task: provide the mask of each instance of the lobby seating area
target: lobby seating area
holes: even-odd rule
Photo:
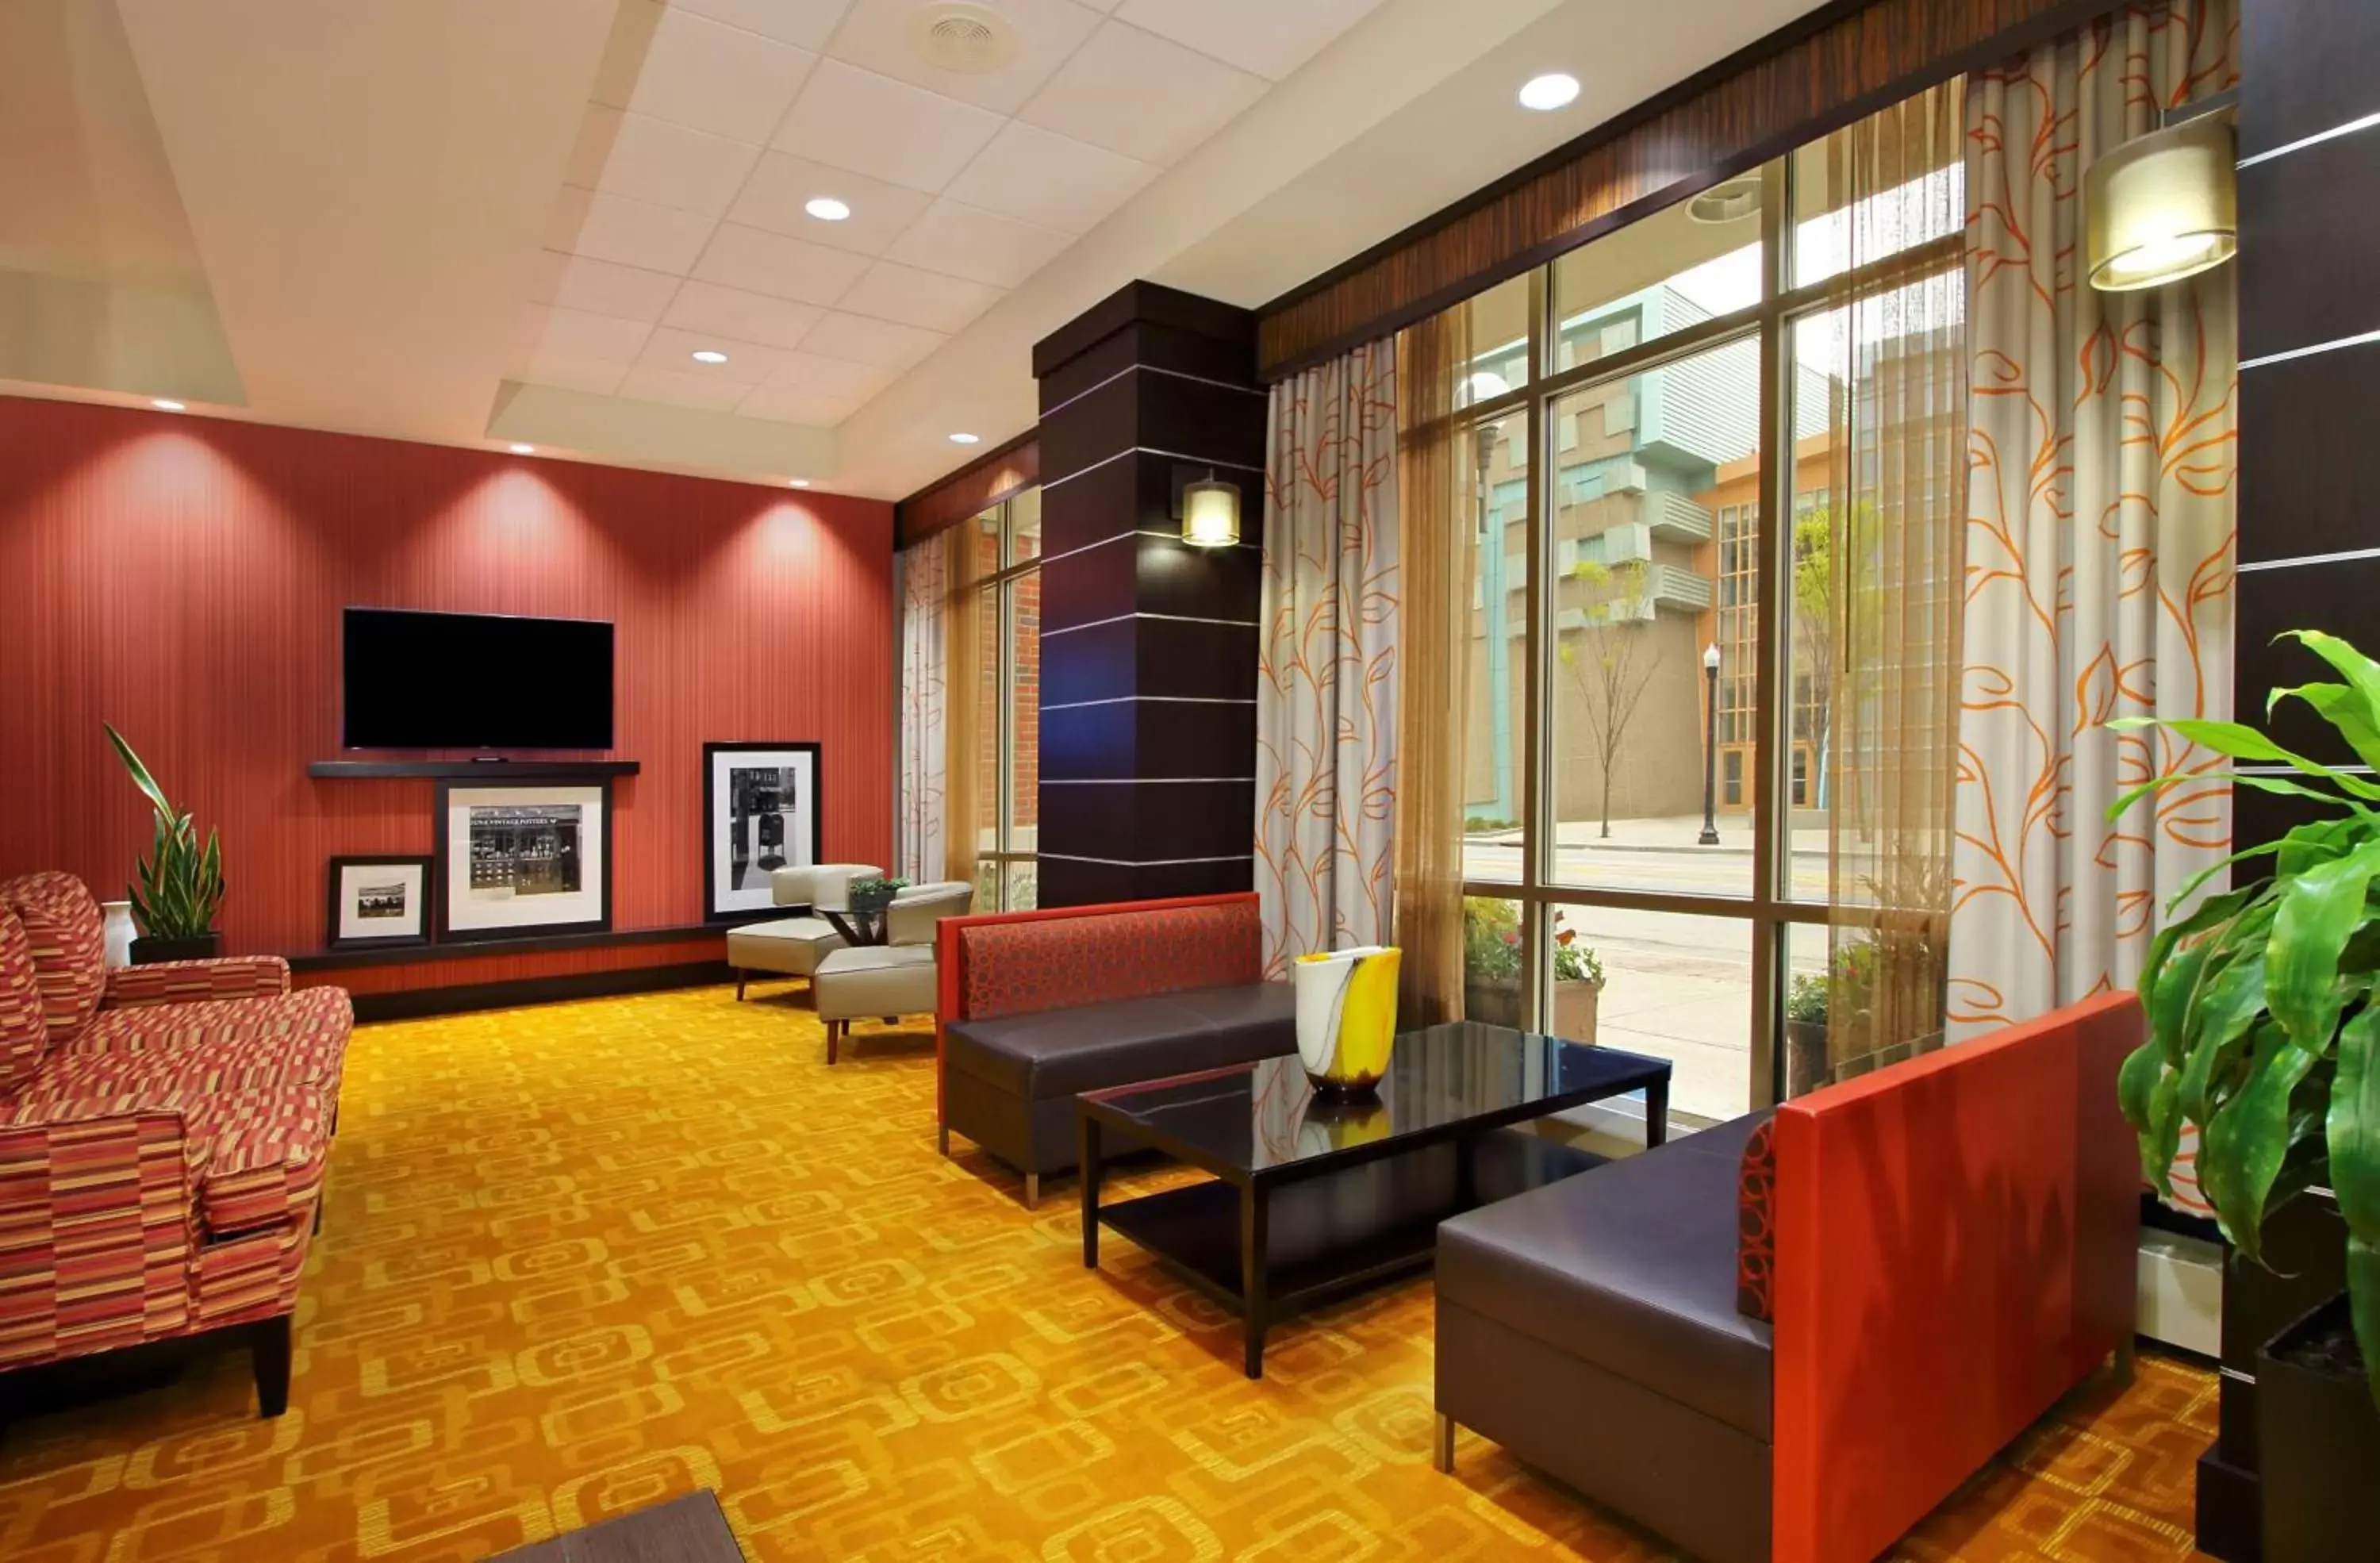
[[[2380,483],[2380,220],[2342,197],[2380,186],[2380,6],[2370,0],[1696,0],[1624,13],[1605,0],[6,0],[0,24],[0,1563],[2342,1563],[2380,1555],[2379,549],[2359,498]]]

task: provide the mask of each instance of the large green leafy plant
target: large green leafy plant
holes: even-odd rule
[[[2346,1220],[2351,1314],[2375,1401],[2380,1402],[2380,910],[2373,897],[2380,878],[2380,782],[2298,755],[2246,725],[2204,721],[2123,719],[2115,728],[2158,727],[2237,762],[2286,767],[2289,774],[2234,773],[2234,785],[2317,801],[2325,814],[2199,876],[2173,902],[2176,910],[2223,868],[2272,860],[2262,877],[2209,898],[2156,935],[2139,982],[2151,1037],[2123,1066],[2119,1085],[2124,1113],[2139,1134],[2144,1173],[2167,1194],[2184,1125],[2198,1127],[2197,1178],[2226,1234],[2245,1259],[2262,1264],[2260,1235],[2268,1210],[2326,1181]],[[2365,764],[2380,770],[2380,666],[2338,637],[2302,630],[2291,636],[2328,664],[2341,679],[2273,691],[2266,710],[2299,700],[2324,717]],[[2205,778],[2168,774],[2131,790],[2107,811],[2111,821],[2149,794]]]
[[[145,934],[157,939],[199,938],[210,933],[225,892],[217,833],[211,830],[201,848],[192,816],[172,804],[160,784],[122,735],[111,725],[105,725],[106,734],[137,787],[152,804],[155,818],[152,851],[138,866],[138,884],[128,889],[135,915]]]

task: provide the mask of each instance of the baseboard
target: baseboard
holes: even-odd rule
[[[730,983],[735,975],[723,960],[567,974],[512,981],[353,995],[352,1001],[358,1022],[397,1020]]]

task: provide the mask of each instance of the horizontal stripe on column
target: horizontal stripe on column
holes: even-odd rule
[[[1148,454],[1193,465],[1218,467],[1263,475],[1265,468],[1260,465],[1220,459],[1212,456],[1194,454],[1149,445],[1135,445],[1077,468],[1061,477],[1045,480],[1041,487],[1045,492],[1131,454]]]
[[[1109,786],[1252,784],[1256,779],[1252,775],[1234,777],[1184,777],[1043,779],[1039,784],[1045,786]]]
[[[1249,704],[1257,697],[1260,631],[1250,625],[1160,619],[1125,619],[1047,641],[1042,653],[1038,696],[1043,711],[1119,703],[1134,697],[1163,697],[1170,701]]]
[[[2345,563],[2366,552],[2380,538],[2368,514],[2369,495],[2380,489],[2380,440],[2373,439],[2374,387],[2380,385],[2380,343],[2265,366],[2242,381],[2238,397],[2239,569],[2249,572],[2295,559]]]
[[[1191,777],[1254,772],[1257,764],[1256,711],[1250,705],[1128,701],[1040,712],[1040,772],[1044,781]],[[1064,821],[1044,819],[1041,828],[1045,845]]]
[[[1140,363],[1126,366],[1094,384],[1074,393],[1062,401],[1042,409],[1040,416],[1046,418],[1090,394],[1129,375],[1142,372],[1163,375],[1227,391],[1234,392],[1269,399],[1269,393],[1266,387],[1249,384],[1238,384],[1155,364]]]
[[[1098,548],[1135,537],[1154,538],[1179,541],[1182,534],[1177,530],[1166,531],[1145,528],[1134,528],[1060,553],[1044,556],[1040,561],[1043,564],[1064,560]],[[1221,546],[1228,548],[1253,548],[1259,545],[1245,542]],[[1205,552],[1215,551],[1204,548]],[[1056,633],[1044,630],[1044,634]]]
[[[1119,867],[1142,867],[1247,862],[1253,862],[1253,854],[1180,858],[1123,859],[1085,856],[1042,851],[1036,855],[1042,860],[1065,861]]]
[[[2353,335],[2380,333],[2380,296],[2372,285],[2369,259],[2380,253],[2380,202],[2342,198],[2342,193],[2380,189],[2380,135],[2325,141],[2290,157],[2248,169],[2238,176],[2237,209],[2241,248],[2237,282],[2240,350],[2244,360],[2268,359],[2288,350],[2319,345]]]
[[[2313,629],[2372,646],[2372,603],[2380,600],[2380,555],[2338,561],[2310,569],[2247,573],[2236,576],[2234,671],[2235,709],[2244,717],[2265,710],[2269,691],[2333,679],[2333,670],[2313,652],[2294,641],[2276,638],[2289,630]],[[2265,728],[2276,744],[2324,764],[2342,767],[2362,759],[2329,723],[2301,701],[2289,701],[2275,709]],[[2265,525],[2285,524],[2285,517],[2270,517]]]
[[[2272,149],[2240,159],[2237,166],[2243,170],[2330,140],[2380,127],[2380,114],[2373,114]]]
[[[1135,901],[1247,891],[1255,887],[1253,858],[1219,863],[1200,863],[1136,866],[1055,860],[1043,863],[1039,867],[1038,898],[1042,906],[1111,905]]]
[[[2380,343],[2380,331],[2373,331],[2334,340],[2317,343],[2242,360],[2240,367],[2243,371],[2347,348]]]
[[[1076,709],[1139,702],[1167,702],[1199,705],[1225,705],[1252,706],[1256,703],[1253,697],[1222,697],[1135,694],[1106,698],[1044,705],[1039,709],[1044,712]]]
[[[2334,563],[2358,560],[2380,558],[2380,547],[2368,549],[2347,551],[2289,558],[2242,562],[2234,566],[2238,573],[2244,574]]]
[[[1251,628],[1257,627],[1257,621],[1248,620],[1212,618],[1199,616],[1143,612],[1137,612],[1056,629],[1044,628],[1040,633],[1044,641],[1060,636],[1115,624],[1141,620],[1212,624]]]
[[[1044,782],[1038,851],[1076,858],[1123,861],[1182,861],[1251,854],[1257,812],[1254,780],[1146,779],[1076,785],[1069,792],[1052,791],[1066,784]]]

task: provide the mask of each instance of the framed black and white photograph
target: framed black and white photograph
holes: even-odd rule
[[[429,943],[431,927],[431,903],[436,883],[434,859],[427,855],[336,855],[328,860],[327,949],[356,950]]]
[[[771,878],[776,868],[815,865],[820,837],[819,744],[813,743],[714,743],[705,745],[705,891],[708,921],[730,921],[775,915]]]
[[[437,816],[438,939],[458,941],[609,930],[612,916],[610,790],[606,782],[488,784],[440,782]]]

